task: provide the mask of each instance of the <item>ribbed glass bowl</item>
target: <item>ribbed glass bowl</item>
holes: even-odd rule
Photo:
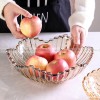
[[[37,37],[38,38],[26,39],[25,39],[21,41],[19,41],[18,46],[17,44],[16,48],[12,48],[11,50],[11,48],[6,50],[8,57],[11,63],[14,67],[15,68],[23,75],[28,78],[36,81],[43,82],[59,83],[69,79],[73,78],[78,74],[87,66],[91,59],[93,55],[93,49],[92,47],[88,47],[86,46],[81,49],[77,58],[77,61],[76,66],[73,67],[68,70],[66,70],[66,71],[62,73],[58,73],[57,75],[52,75],[52,73],[48,73],[45,71],[40,70],[36,68],[33,67],[35,66],[29,66],[29,67],[25,66],[25,63],[28,58],[33,55],[34,55],[35,51],[37,46],[43,43],[48,43],[54,46],[52,47],[55,47],[56,51],[59,51],[65,48],[70,48],[71,44],[71,39],[66,33],[65,35],[57,36],[59,37],[54,37],[54,38],[47,41],[41,40]],[[74,48],[73,50],[78,50],[78,48]],[[30,68],[32,69],[32,71],[30,74]],[[38,72],[38,77],[37,75]]]
[[[96,70],[94,70],[91,72],[86,75],[88,76],[85,76],[82,83],[83,85],[83,87],[86,93],[89,97],[91,100],[100,100],[100,68]]]

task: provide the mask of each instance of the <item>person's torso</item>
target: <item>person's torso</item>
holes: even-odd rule
[[[69,0],[14,0],[18,5],[27,10],[33,15],[38,16],[42,21],[42,32],[68,32],[70,30],[68,22],[68,19],[71,13],[70,10],[70,4]],[[19,25],[22,18],[22,16],[19,16],[18,19]],[[5,31],[6,28],[4,27],[7,25],[3,25]],[[1,24],[3,23],[2,21]]]
[[[15,0],[16,3],[27,10],[34,15],[39,16],[43,23],[43,26],[42,31],[69,31],[68,19],[70,15],[70,5],[69,0]]]

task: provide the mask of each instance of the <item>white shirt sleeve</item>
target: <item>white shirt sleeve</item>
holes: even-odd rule
[[[69,23],[70,29],[71,29],[73,25],[78,25],[84,28],[88,31],[88,30],[90,27],[94,18],[95,6],[95,0],[70,0],[71,6],[71,11],[72,13],[70,17],[69,18]]]
[[[1,0],[0,3],[0,18],[4,20],[4,16],[3,18],[2,12],[6,4],[8,4],[10,2],[15,2],[12,0]]]

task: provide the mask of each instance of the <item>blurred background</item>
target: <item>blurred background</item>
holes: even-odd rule
[[[100,0],[95,0],[96,3],[95,16],[93,23],[89,30],[89,31],[94,32],[98,32],[99,31],[100,33]]]

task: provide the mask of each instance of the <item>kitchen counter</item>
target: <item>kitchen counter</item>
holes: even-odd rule
[[[18,72],[14,69],[12,69],[11,64],[9,61],[7,56],[5,50],[9,48],[15,48],[15,47],[20,40],[19,39],[15,39],[10,33],[0,33],[0,100],[88,100],[88,98],[83,89],[82,85],[82,81],[84,77],[85,76],[86,76],[88,72],[90,72],[95,69],[100,68],[100,44],[99,46],[100,40],[100,32],[89,32],[88,36],[85,43],[86,46],[92,46],[94,49],[94,53],[92,58],[88,66],[79,74],[74,78],[70,80],[64,82],[60,84],[45,84],[36,82],[28,79],[23,76]],[[41,33],[39,36],[39,38],[44,39],[49,39],[62,34],[70,34],[68,33]]]

